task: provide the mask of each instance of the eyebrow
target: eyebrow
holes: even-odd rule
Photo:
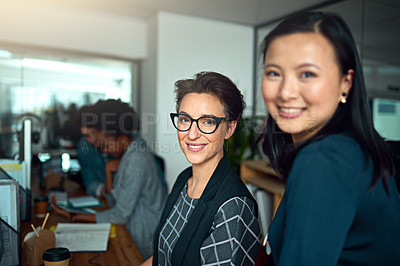
[[[312,67],[316,68],[320,70],[321,68],[318,66],[314,64],[310,63],[305,63],[303,64],[302,64],[296,67],[296,69],[299,69],[305,67]]]
[[[203,114],[197,118],[206,117],[218,117],[217,115],[211,114]],[[193,118],[192,116],[187,113],[183,111],[181,111],[177,114],[183,114],[188,116],[192,118]]]
[[[264,69],[268,67],[273,67],[280,68],[278,65],[274,64],[265,64],[264,67]]]
[[[295,69],[298,69],[306,67],[312,67],[316,68],[320,70],[321,68],[314,64],[310,63],[306,63],[302,64],[298,66],[297,65]],[[282,68],[278,65],[274,64],[266,64],[265,66],[264,64],[264,69],[269,67],[273,67],[281,69]]]

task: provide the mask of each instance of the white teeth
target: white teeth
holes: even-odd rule
[[[286,113],[291,113],[289,114],[298,113],[302,111],[302,108],[280,108],[280,110]]]
[[[195,148],[193,149],[199,148],[204,146],[206,145],[187,145],[191,148]]]

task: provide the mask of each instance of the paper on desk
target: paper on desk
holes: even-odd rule
[[[108,238],[111,224],[109,223],[76,223],[72,224],[66,223],[59,223],[55,231],[56,241],[56,247],[64,247],[68,248],[70,252],[79,252],[102,251],[107,251]]]
[[[22,188],[26,189],[27,187],[30,188],[30,184],[27,184],[26,167],[26,163],[22,161],[13,160],[9,159],[0,159],[0,166],[9,175],[14,179],[19,182],[19,184]]]

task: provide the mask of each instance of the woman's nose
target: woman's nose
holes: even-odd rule
[[[288,100],[296,98],[298,95],[298,88],[294,77],[285,77],[287,78],[283,78],[281,83],[280,90],[280,96],[283,100],[288,101]]]
[[[188,135],[190,139],[196,139],[200,137],[201,135],[201,133],[199,129],[198,128],[197,122],[194,121],[192,124],[191,128],[189,130]]]

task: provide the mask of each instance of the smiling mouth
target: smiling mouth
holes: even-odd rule
[[[207,144],[187,144],[188,149],[191,151],[199,151],[203,149],[206,145]]]
[[[299,116],[304,112],[305,108],[290,108],[278,107],[278,109],[279,115],[285,118],[295,118]]]

